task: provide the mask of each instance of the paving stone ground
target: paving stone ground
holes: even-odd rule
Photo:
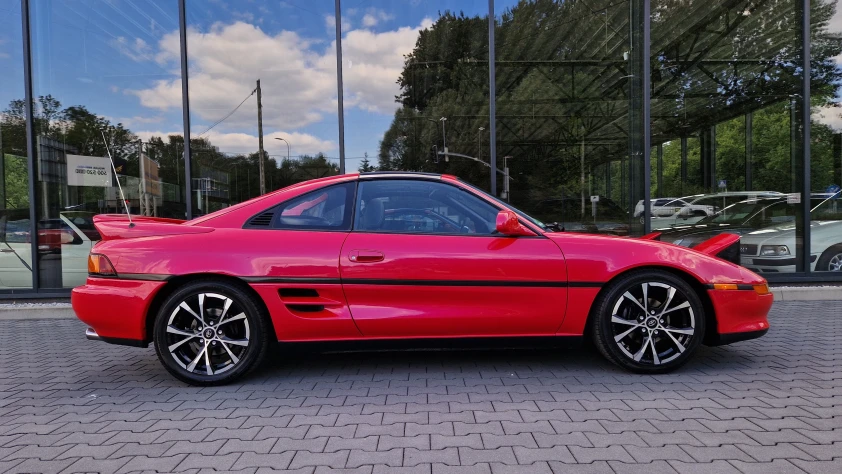
[[[170,378],[159,364],[153,350],[122,347],[84,340],[82,323],[71,320],[0,321],[0,472],[184,472],[407,473],[678,473],[785,472],[842,473],[842,301],[776,303],[770,316],[772,328],[766,337],[721,348],[703,348],[694,361],[676,373],[656,377],[628,374],[602,361],[592,349],[571,350],[427,352],[336,354],[274,354],[271,362],[237,385],[211,388],[191,388]]]

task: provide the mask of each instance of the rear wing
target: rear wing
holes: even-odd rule
[[[214,228],[188,225],[183,225],[184,220],[141,216],[132,216],[131,222],[125,214],[101,214],[93,217],[94,226],[101,236],[103,241],[158,236],[207,233],[212,232]]]
[[[693,247],[694,250],[728,261],[737,265],[741,265],[740,240],[740,235],[724,233],[715,236]]]

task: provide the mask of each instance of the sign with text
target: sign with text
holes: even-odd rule
[[[66,154],[67,168],[67,185],[74,186],[108,187],[112,186],[112,172],[110,160],[106,158]]]
[[[141,158],[141,176],[143,189],[142,191],[152,196],[161,197],[161,188],[160,179],[158,173],[159,167],[158,163],[142,153]]]

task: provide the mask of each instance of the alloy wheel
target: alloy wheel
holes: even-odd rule
[[[251,332],[248,319],[242,307],[231,298],[217,293],[199,293],[183,300],[169,315],[166,328],[166,345],[170,355],[177,364],[190,373],[210,376],[227,372],[236,366],[244,357],[249,348]]]
[[[827,271],[842,271],[842,252],[832,256],[828,262],[828,266]]]
[[[643,282],[627,290],[616,300],[612,310],[611,323],[614,341],[618,347],[628,358],[637,363],[657,366],[673,361],[686,351],[696,334],[696,317],[691,303],[681,290],[669,284],[660,282]]]

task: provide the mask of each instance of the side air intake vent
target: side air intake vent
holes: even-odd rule
[[[274,214],[274,210],[270,210],[262,213],[252,218],[249,222],[249,227],[267,227],[271,226]]]

